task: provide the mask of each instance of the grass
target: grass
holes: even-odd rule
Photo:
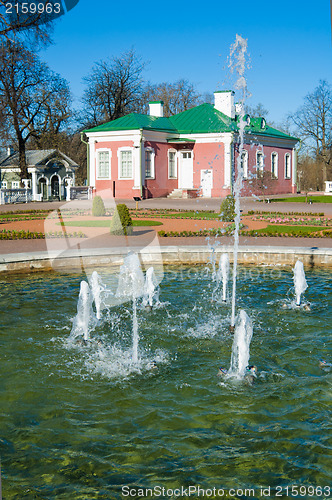
[[[110,219],[108,220],[95,220],[73,221],[66,221],[63,225],[67,227],[67,226],[78,227],[109,227],[110,225]],[[162,225],[162,222],[158,221],[142,220],[133,220],[133,225],[134,227],[143,226],[157,226]],[[57,225],[61,225],[61,223],[57,223]]]
[[[165,215],[164,217],[171,218],[180,218],[205,219],[212,219],[212,220],[216,219],[220,219],[220,214],[218,214],[213,211],[209,212],[205,211],[204,212],[196,211],[192,211],[190,212],[181,212],[170,214]]]
[[[259,234],[262,233],[266,234],[267,233],[272,235],[281,234],[303,234],[301,235],[309,234],[315,232],[319,232],[327,228],[322,226],[318,227],[314,226],[300,226],[278,225],[269,225],[265,228],[254,231]]]
[[[276,198],[270,198],[271,203],[272,202],[291,202],[306,203],[306,197],[304,196],[296,196],[298,197]],[[319,196],[309,196],[308,194],[307,201],[308,203],[311,199],[313,203],[332,203],[332,196],[328,196],[323,195]]]

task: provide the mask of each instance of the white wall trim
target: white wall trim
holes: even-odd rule
[[[167,152],[167,159],[168,159],[167,163],[168,175],[168,179],[178,179],[178,152],[176,149],[172,148],[169,148]],[[170,167],[169,154],[170,152],[175,153],[175,176],[171,177],[170,176]]]
[[[148,147],[144,147],[144,167],[143,171],[144,175],[144,179],[155,179],[155,149],[149,146]],[[147,177],[146,176],[146,152],[151,152],[151,176]]]
[[[232,134],[228,134],[227,136],[223,138],[224,150],[224,182],[223,189],[230,189],[231,185],[232,171],[232,155],[233,139]]]
[[[97,148],[96,151],[96,180],[111,180],[111,168],[112,150],[109,148]],[[99,153],[101,152],[108,152],[109,154],[109,174],[107,177],[103,177],[99,176]]]
[[[140,151],[139,147],[135,148],[136,147],[124,146],[119,148],[118,148],[117,152],[118,162],[118,179],[121,180],[133,180],[135,176],[135,167],[137,163],[137,160],[139,160],[139,151]],[[132,153],[132,175],[129,177],[122,177],[121,174],[121,153],[125,151],[131,151]],[[137,154],[134,153],[136,152]]]
[[[274,179],[278,179],[279,175],[279,155],[277,151],[273,151],[271,154],[271,177]],[[273,164],[272,159],[275,154],[276,158],[276,173],[274,177],[272,177],[272,166]]]
[[[292,156],[290,152],[289,153],[285,153],[284,158],[284,178],[287,180],[292,179],[292,160],[291,156]],[[290,175],[286,176],[286,158],[289,157],[289,174]]]

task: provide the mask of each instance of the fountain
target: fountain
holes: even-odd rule
[[[228,372],[228,377],[244,378],[249,361],[250,352],[249,351],[251,341],[253,333],[252,323],[248,315],[244,310],[240,310],[237,320],[233,341],[231,359],[230,368]]]
[[[305,275],[303,263],[300,261],[298,259],[293,270],[294,274],[294,282],[296,301],[296,306],[300,306],[301,304],[301,296],[307,288],[308,287]]]
[[[146,274],[144,286],[144,291],[142,305],[147,310],[152,310],[154,299],[157,304],[159,302],[159,298],[158,281],[155,275],[154,269],[155,268],[151,267],[147,269]]]
[[[132,300],[133,313],[132,326],[132,363],[138,363],[138,349],[139,339],[137,315],[137,299],[143,295],[144,291],[144,278],[139,259],[136,253],[130,252],[125,258],[120,270],[118,286],[116,297],[122,300]]]
[[[96,317],[98,320],[101,319],[102,294],[103,290],[100,277],[96,271],[93,271],[93,272],[89,280],[92,297],[93,300],[95,304],[96,312]]]
[[[0,363],[2,423],[0,446],[4,498],[23,498],[29,488],[30,497],[42,493],[45,498],[90,498],[104,492],[107,498],[120,498],[119,484],[144,484],[153,489],[156,477],[165,488],[188,481],[195,483],[199,473],[201,488],[210,488],[212,477],[222,477],[225,490],[236,484],[248,484],[248,469],[252,487],[260,491],[260,485],[265,484],[275,490],[282,476],[304,478],[314,486],[329,484],[330,458],[325,448],[330,433],[325,418],[330,395],[327,389],[331,374],[329,369],[332,329],[328,314],[332,296],[331,272],[317,269],[307,271],[307,279],[318,306],[309,314],[291,314],[266,306],[272,295],[281,300],[289,287],[289,272],[278,267],[259,274],[239,271],[237,287],[240,297],[246,290],[245,307],[258,322],[255,332],[255,359],[259,359],[260,371],[279,376],[260,378],[253,391],[247,387],[245,368],[249,360],[250,321],[241,306],[237,314],[236,331],[231,341],[228,329],[228,311],[205,299],[211,278],[204,273],[204,265],[192,267],[165,267],[160,299],[169,303],[168,308],[156,308],[153,314],[143,314],[144,320],[139,325],[140,344],[135,346],[131,336],[132,315],[128,316],[121,300],[115,302],[93,333],[96,342],[89,344],[89,348],[79,349],[67,340],[82,276],[75,274],[38,273],[2,276],[0,310],[3,324],[0,341],[4,354]],[[128,283],[127,301],[140,295],[133,284],[143,291],[144,277],[138,267],[130,280],[122,268],[120,288]],[[101,275],[108,288],[115,292],[118,284],[118,272],[106,267]],[[215,374],[219,361],[231,359],[227,367],[233,376],[218,384]],[[214,335],[196,326],[217,323]],[[86,281],[81,287],[81,306],[88,290]],[[222,451],[226,456],[220,461],[221,447],[213,445],[226,439]],[[137,328],[140,313],[133,320],[133,330]],[[246,467],[237,467],[239,460],[246,460]],[[197,336],[187,335],[190,329],[195,330]],[[138,352],[135,365],[133,351]]]
[[[74,319],[70,337],[75,338],[79,336],[83,336],[83,339],[86,343],[89,339],[89,332],[92,316],[92,300],[89,286],[87,282],[83,280],[80,284],[80,289],[79,296],[77,304],[77,314]]]
[[[227,253],[223,253],[220,257],[219,264],[219,268],[217,274],[217,281],[218,285],[222,280],[223,289],[222,294],[222,298],[223,302],[226,302],[227,298],[227,286],[229,277],[229,273],[230,267],[228,254]]]
[[[237,34],[235,43],[231,47],[230,59],[229,66],[232,72],[237,71],[238,77],[235,86],[241,93],[240,102],[239,125],[238,123],[239,133],[239,143],[237,163],[237,172],[236,179],[234,184],[233,191],[235,202],[235,212],[234,249],[233,280],[232,299],[231,324],[231,330],[234,330],[235,322],[236,292],[237,267],[240,223],[240,195],[243,184],[243,166],[241,161],[244,143],[244,131],[246,124],[244,117],[245,113],[244,103],[248,93],[246,81],[244,74],[247,64],[246,60],[247,44],[247,40]]]

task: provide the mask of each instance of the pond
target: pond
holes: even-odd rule
[[[230,330],[230,304],[211,300],[216,294],[210,271],[202,267],[166,267],[160,287],[160,305],[147,312],[138,303],[139,363],[132,365],[132,308],[130,303],[120,304],[103,311],[102,318],[90,333],[91,341],[86,347],[68,341],[83,275],[49,273],[1,277],[0,449],[3,499],[85,499],[150,498],[145,488],[165,488],[164,498],[186,498],[178,489],[195,485],[207,489],[253,488],[254,494],[241,497],[262,498],[260,487],[272,486],[275,493],[291,485],[304,485],[302,498],[312,498],[309,487],[328,486],[331,481],[331,419],[332,371],[320,367],[319,359],[331,360],[331,320],[332,276],[326,271],[306,271],[308,286],[304,299],[311,303],[311,311],[295,308],[283,308],[284,302],[294,298],[292,271],[240,267],[238,275],[238,307],[246,311],[253,323],[253,336],[250,347],[250,363],[257,365],[258,378],[252,387],[243,381],[222,379],[218,375],[219,366],[229,367],[233,338]],[[116,286],[117,275],[107,270],[99,270],[108,287]],[[320,497],[327,498],[329,492],[325,489]]]

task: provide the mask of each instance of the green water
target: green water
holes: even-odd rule
[[[311,312],[282,309],[283,298],[291,299],[292,276],[290,272],[240,268],[238,284],[239,307],[244,308],[251,318],[254,326],[250,361],[257,365],[260,376],[253,387],[240,382],[221,382],[217,375],[219,366],[229,366],[233,336],[229,332],[230,306],[211,302],[212,290],[211,277],[203,267],[191,268],[168,268],[161,284],[160,300],[165,304],[149,313],[138,309],[141,364],[137,369],[130,364],[131,342],[131,310],[128,304],[112,308],[90,336],[101,341],[84,348],[67,343],[76,306],[80,282],[85,276],[49,274],[1,278],[0,387],[0,448],[3,499],[122,499],[121,488],[128,484],[138,493],[126,498],[139,498],[139,488],[165,487],[169,489],[162,498],[187,498],[170,490],[199,484],[201,488],[254,488],[254,498],[262,498],[259,488],[298,485],[305,486],[301,498],[328,498],[328,490],[313,495],[305,488],[331,485],[331,415],[332,373],[319,368],[320,357],[331,361],[331,318],[332,274],[321,271],[306,271],[309,288],[304,296],[313,304]],[[157,360],[158,369],[151,369],[152,360]],[[250,498],[240,492],[235,498]]]

